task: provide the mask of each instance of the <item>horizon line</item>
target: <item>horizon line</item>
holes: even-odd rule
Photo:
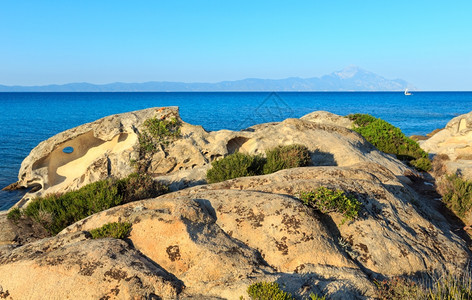
[[[216,90],[200,91],[190,91],[186,90],[178,91],[133,91],[128,91],[0,91],[0,93],[403,93],[405,90],[367,90],[363,91],[349,90],[344,91],[334,90],[317,90],[309,91],[305,90],[295,91],[273,90],[228,90],[220,91]],[[412,93],[437,92],[472,92],[472,90],[411,90]]]

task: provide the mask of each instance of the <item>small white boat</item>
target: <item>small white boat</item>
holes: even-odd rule
[[[412,94],[408,91],[408,88],[406,88],[404,92],[404,95],[408,96]]]

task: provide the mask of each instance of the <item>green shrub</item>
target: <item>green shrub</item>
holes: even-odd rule
[[[419,159],[409,161],[409,163],[417,169],[423,171],[430,171],[432,168],[432,164],[431,160],[427,157],[420,157],[422,158],[417,158]]]
[[[214,183],[223,181],[239,177],[259,175],[262,174],[263,167],[265,159],[261,156],[253,156],[246,154],[236,152],[225,157],[219,160],[212,162],[212,168],[207,171],[207,179],[209,183]]]
[[[156,181],[150,176],[146,174],[134,173],[125,178],[117,181],[117,186],[118,184],[120,190],[120,194],[123,195],[123,201],[125,203],[134,201],[144,199],[154,198],[168,192],[169,191],[168,187]]]
[[[180,137],[180,132],[181,122],[175,118],[169,120],[163,119],[151,118],[146,120],[143,124],[144,128],[143,132],[138,137],[139,142],[141,151],[144,153],[154,152],[157,148],[159,144],[167,144],[171,140]]]
[[[118,187],[114,184],[112,180],[104,180],[87,185],[76,191],[72,191],[61,195],[51,195],[33,200],[23,212],[42,225],[52,234],[56,234],[69,225],[95,213],[99,212],[122,203],[123,198],[118,191]]]
[[[16,222],[20,219],[22,214],[19,208],[15,207],[17,208],[13,208],[8,212],[7,217],[10,220],[14,222]]]
[[[126,222],[122,223],[115,222],[111,223],[108,223],[99,228],[94,229],[89,231],[92,236],[93,239],[101,238],[105,238],[109,237],[119,239],[123,239],[127,237],[128,236],[131,229],[131,223]]]
[[[320,187],[313,191],[304,192],[300,192],[300,198],[302,202],[306,205],[313,207],[319,210],[324,213],[337,212],[342,214],[343,218],[342,223],[343,223],[347,220],[352,220],[357,218],[360,210],[361,204],[355,197],[346,194],[340,190],[332,190],[325,187]]]
[[[319,296],[316,294],[312,293],[308,296],[311,297],[308,299],[313,300],[326,300],[326,297],[324,296]]]
[[[293,145],[283,146],[279,146],[273,149],[266,151],[266,163],[263,168],[264,174],[268,174],[284,169],[307,166],[311,163],[310,153],[306,147],[302,145],[294,144]]]
[[[265,174],[269,174],[284,169],[305,166],[309,165],[311,161],[310,155],[308,150],[304,145],[293,144],[295,145],[281,146],[266,151],[267,159],[260,155],[250,155],[237,152],[229,155],[222,159],[212,162],[212,168],[207,171],[207,182],[212,183],[219,182],[239,177],[260,175]]]
[[[155,197],[168,191],[167,187],[151,182],[153,180],[146,175],[141,175],[133,174],[124,179],[118,180],[109,179],[95,182],[87,185],[78,190],[65,193],[60,195],[55,194],[35,199],[24,209],[24,214],[30,217],[41,225],[52,234],[56,234],[66,227],[80,220],[93,214],[124,203],[150,197]]]
[[[146,128],[148,133],[155,139],[159,141],[164,141],[169,139],[176,138],[180,137],[180,131],[181,123],[175,117],[169,120],[163,119],[152,118],[148,119],[144,123],[145,128]]]
[[[261,282],[250,285],[248,288],[247,292],[251,300],[290,300],[294,299],[290,293],[285,292],[280,288],[278,283],[274,282],[273,283],[265,282]]]
[[[428,154],[419,147],[418,143],[407,137],[402,133],[400,129],[379,118],[376,118],[367,114],[352,114],[347,116],[349,119],[354,121],[354,126],[353,130],[359,133],[368,141],[380,150],[386,153],[395,154],[398,159],[405,160],[418,169],[423,171],[427,171],[431,170],[431,162],[428,157]]]
[[[438,190],[443,196],[443,201],[447,206],[450,209],[460,217],[463,218],[465,217],[466,213],[470,211],[472,207],[472,182],[464,180],[455,174],[450,175],[446,175],[439,183]]]

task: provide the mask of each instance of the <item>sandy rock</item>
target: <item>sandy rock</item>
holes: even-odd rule
[[[339,236],[348,243],[346,252],[372,276],[379,274],[394,276],[434,270],[447,270],[452,271],[466,263],[469,253],[465,244],[459,237],[452,233],[444,217],[432,209],[430,205],[410,188],[397,179],[394,174],[382,166],[373,164],[360,164],[352,167],[309,167],[284,170],[264,176],[239,178],[220,183],[183,190],[168,196],[185,194],[194,197],[202,198],[201,194],[207,195],[209,191],[231,189],[262,192],[272,194],[296,195],[301,191],[313,190],[320,186],[326,186],[343,190],[357,196],[363,205],[360,218],[348,224],[341,224],[342,218],[339,214],[331,214],[333,222],[329,222],[331,232],[339,232]],[[223,222],[223,217],[218,217],[218,222]],[[237,232],[241,232],[239,227]]]
[[[378,151],[358,134],[343,126],[350,124],[346,118],[325,112],[317,112],[298,119],[288,119],[279,123],[270,123],[258,125],[239,132],[224,130],[209,133],[201,127],[182,122],[181,137],[164,146],[151,155],[148,170],[156,179],[170,184],[172,190],[176,190],[199,184],[205,183],[206,172],[214,160],[238,151],[251,154],[264,154],[266,150],[277,146],[297,143],[307,146],[311,153],[313,165],[347,166],[362,162],[381,164],[400,177],[408,170],[406,166],[391,156]],[[77,189],[89,183],[109,177],[125,177],[134,171],[131,162],[139,157],[139,148],[138,135],[143,129],[144,121],[153,117],[162,118],[170,116],[180,120],[177,108],[153,108],[144,110],[107,117],[63,132],[39,144],[22,163],[17,185],[21,187],[40,186],[39,190],[27,194],[16,206],[23,207],[32,197]],[[63,152],[64,147],[73,147],[74,151],[69,154]]]
[[[90,240],[87,234],[79,232],[73,234],[41,240],[18,248],[4,247],[0,248],[0,283],[4,293],[9,295],[7,299],[79,299],[151,299],[158,297],[162,299],[174,299],[184,288],[183,283],[131,247],[123,240],[109,239]]]
[[[119,177],[125,177],[134,171],[129,162],[132,158],[136,158],[138,149],[138,133],[137,129],[147,118],[168,114],[178,114],[178,108],[169,108],[159,112],[157,108],[156,108],[110,116],[77,127],[60,133],[42,142],[32,150],[22,163],[20,168],[18,186],[23,187],[40,186],[40,190],[33,193],[28,193],[16,206],[20,207],[26,204],[29,199],[46,194],[73,190],[92,182],[112,176]],[[64,153],[63,150],[67,147],[73,147],[73,153]]]
[[[443,216],[432,210],[427,203],[386,168],[375,164],[360,164],[350,167],[310,167],[290,169],[263,176],[239,178],[220,183],[190,188],[156,198],[132,203],[96,214],[65,229],[61,234],[92,229],[108,222],[127,221],[134,223],[130,238],[138,250],[183,281],[189,293],[236,299],[243,294],[250,283],[266,280],[282,282],[287,290],[298,296],[308,295],[310,291],[322,291],[334,299],[373,295],[374,287],[368,278],[382,279],[386,276],[411,275],[434,271],[455,271],[467,265],[469,252],[464,242],[452,232]],[[299,191],[315,189],[320,186],[338,188],[357,196],[363,204],[360,219],[342,224],[342,215],[335,213],[325,215],[303,205],[296,197]]]
[[[316,290],[317,286],[330,287],[340,285],[351,286],[350,292],[344,294],[344,298],[373,293],[373,286],[361,269],[340,248],[336,239],[314,211],[308,208],[292,197],[251,191],[227,190],[203,191],[191,196],[167,195],[151,200],[144,200],[119,207],[94,215],[67,228],[61,233],[68,233],[80,230],[88,230],[105,223],[119,220],[134,223],[130,238],[138,250],[183,281],[187,292],[213,296],[221,296],[228,299],[238,299],[240,295],[244,295],[248,285],[260,281],[280,281],[293,293],[308,296],[310,290]],[[326,275],[325,270],[337,274],[336,280]],[[303,289],[310,282],[314,283],[307,288]]]
[[[466,114],[453,118],[446,126],[444,129],[431,136],[427,141],[419,141],[421,148],[433,155],[444,154],[449,157],[450,161],[444,163],[448,173],[459,173],[467,179],[472,180],[472,112]]]
[[[353,125],[353,121],[350,120],[346,117],[338,115],[325,111],[317,111],[310,113],[301,117],[300,119],[316,123],[333,125],[347,128],[351,129]]]

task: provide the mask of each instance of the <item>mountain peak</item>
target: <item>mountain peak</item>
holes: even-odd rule
[[[354,77],[357,73],[362,72],[366,72],[366,71],[354,65],[350,65],[341,70],[342,71],[333,72],[334,75],[342,79],[346,79]]]

